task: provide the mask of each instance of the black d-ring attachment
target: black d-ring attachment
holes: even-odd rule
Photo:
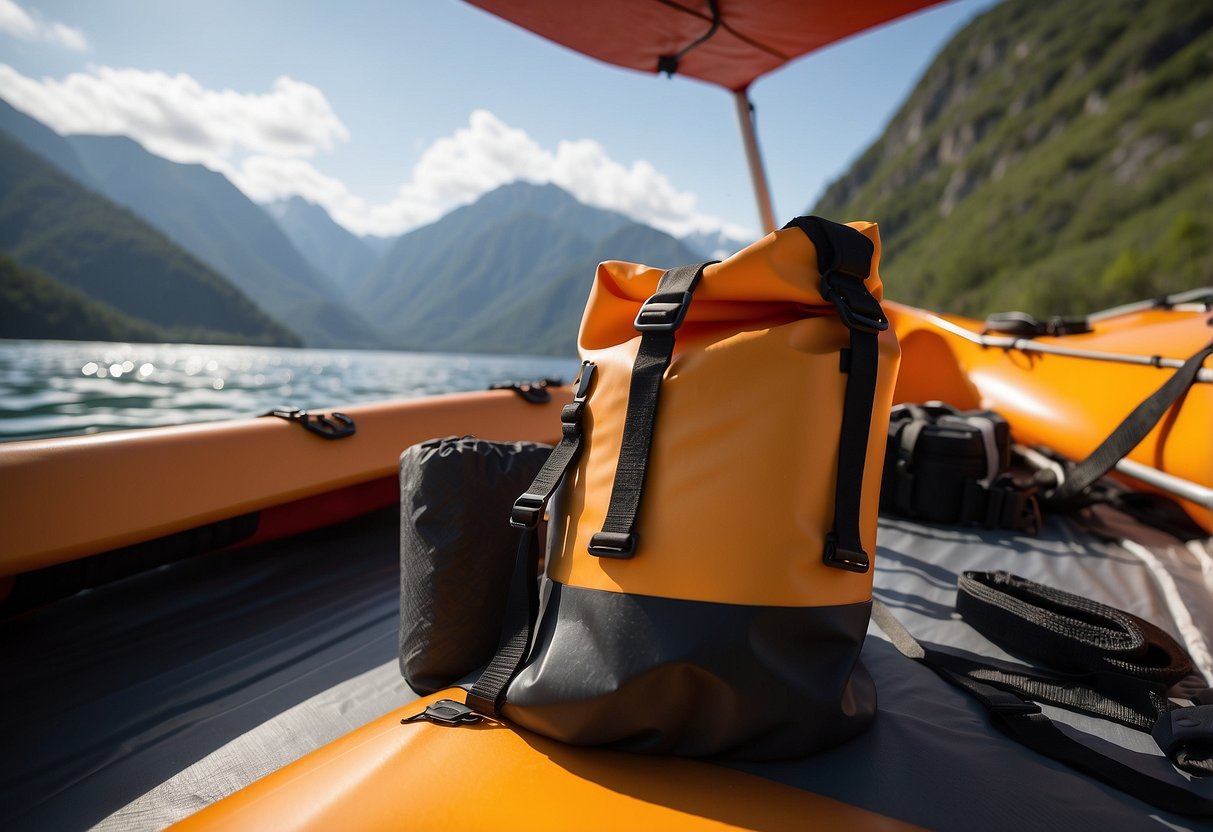
[[[277,417],[299,424],[310,432],[323,438],[332,440],[344,438],[353,435],[356,431],[356,426],[354,420],[346,414],[341,412],[333,412],[329,415],[321,414],[309,414],[306,410],[292,408],[272,410],[264,415]]]
[[[490,384],[489,390],[499,390],[504,389],[511,390],[520,396],[529,403],[536,404],[547,404],[552,397],[548,387],[560,387],[563,383],[562,379],[549,377],[528,382],[520,381],[507,381]]]
[[[475,724],[480,722],[485,718],[466,705],[453,700],[442,699],[428,706],[424,711],[413,716],[401,719],[401,724],[407,724],[420,721],[428,721],[438,725],[455,726],[462,724]]]

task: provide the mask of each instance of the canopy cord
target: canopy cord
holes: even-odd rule
[[[692,50],[714,36],[721,24],[721,14],[719,9],[718,0],[707,0],[712,16],[711,25],[707,32],[674,55],[659,55],[657,71],[671,77],[677,72],[681,59]]]

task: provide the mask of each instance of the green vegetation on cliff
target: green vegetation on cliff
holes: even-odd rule
[[[81,292],[61,284],[41,272],[23,267],[9,257],[0,256],[0,338],[159,342],[174,340],[168,330],[124,315],[108,305],[90,298]]]
[[[110,203],[19,145],[0,135],[0,250],[22,265],[33,268],[124,315],[207,342],[298,346],[298,338],[263,312],[236,287],[125,210]]]
[[[873,219],[880,222],[884,249],[881,271],[893,300],[976,316],[1001,309],[1020,308],[1038,315],[1087,312],[1117,303],[1213,283],[1213,5],[1180,0],[1074,0],[1064,3],[1008,0],[969,24],[940,54],[882,135],[826,193],[812,212],[841,219]]]

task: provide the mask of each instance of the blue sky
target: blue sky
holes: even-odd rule
[[[144,0],[0,0],[0,97],[61,131],[129,134],[155,153],[221,170],[256,201],[298,193],[322,205],[355,233],[401,233],[514,178],[554,181],[589,203],[614,208],[676,233],[720,224],[749,237],[759,228],[731,96],[694,80],[660,78],[610,67],[565,50],[456,0],[320,2],[316,0],[207,0],[203,2]],[[751,90],[779,222],[802,212],[878,134],[942,44],[992,0],[960,0],[936,7],[808,56],[756,82]]]

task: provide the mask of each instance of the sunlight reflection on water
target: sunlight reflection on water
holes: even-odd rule
[[[354,403],[484,389],[496,381],[558,377],[568,382],[577,371],[576,360],[544,357],[321,350],[163,344],[0,340],[0,441],[256,416],[274,408],[334,409]]]

